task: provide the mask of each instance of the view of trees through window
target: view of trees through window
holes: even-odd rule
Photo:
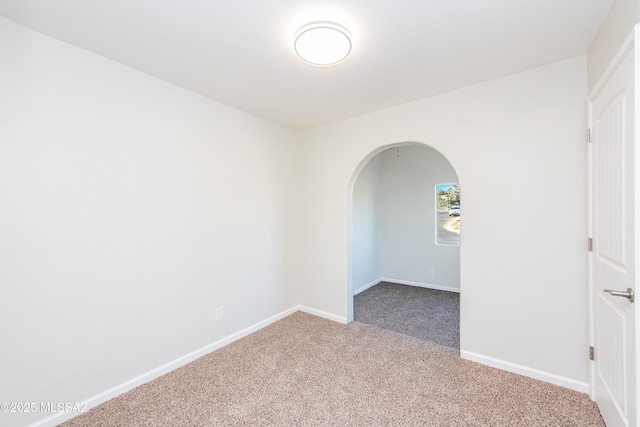
[[[460,188],[456,182],[451,184],[440,184],[436,185],[436,224],[437,228],[436,239],[436,244],[441,244],[460,245]]]

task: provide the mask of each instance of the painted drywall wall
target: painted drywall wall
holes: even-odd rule
[[[593,89],[600,79],[624,41],[629,35],[636,24],[640,23],[640,1],[636,0],[615,0],[607,16],[591,46],[587,55],[588,71],[588,85],[589,91]]]
[[[0,19],[0,242],[0,362],[0,402],[78,402],[298,304],[297,290],[298,152],[295,133],[220,104],[127,67]],[[26,425],[51,413],[1,414],[0,425]],[[215,323],[214,307],[224,306],[224,320]]]
[[[380,279],[382,274],[381,259],[381,228],[380,197],[382,174],[382,158],[376,155],[365,167],[360,174],[354,187],[353,194],[353,244],[352,248],[354,290],[357,290]]]
[[[443,154],[451,163],[457,173],[463,194],[464,214],[463,237],[460,249],[461,323],[461,348],[466,351],[559,376],[584,384],[588,381],[588,362],[584,352],[588,345],[586,279],[586,151],[585,144],[586,58],[580,57],[341,122],[302,132],[301,173],[302,276],[301,303],[339,316],[348,316],[348,298],[353,284],[349,282],[349,195],[356,175],[369,159],[386,148],[406,141],[428,144]]]
[[[383,160],[383,170],[381,206],[382,212],[382,277],[401,283],[409,282],[419,285],[430,285],[459,291],[459,246],[436,245],[435,228],[435,185],[441,183],[457,183],[457,177],[449,162],[442,155],[430,147],[410,145],[384,151],[381,155]],[[429,274],[429,268],[433,268],[433,274]]]

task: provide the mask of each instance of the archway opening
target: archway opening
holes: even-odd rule
[[[458,177],[450,162],[438,151],[426,145],[413,143],[404,143],[381,147],[365,158],[354,173],[349,190],[349,270],[347,303],[348,321],[355,320],[403,333],[451,347],[459,348],[460,238],[461,209]]]

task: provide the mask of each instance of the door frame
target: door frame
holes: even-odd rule
[[[591,133],[594,129],[592,105],[595,99],[630,52],[634,50],[634,75],[637,76],[634,86],[634,112],[637,120],[634,126],[634,176],[634,220],[636,224],[632,238],[636,249],[634,263],[636,270],[634,289],[638,291],[640,259],[640,117],[638,117],[640,110],[640,54],[637,43],[640,39],[640,24],[637,24],[623,43],[594,88],[588,93],[587,110],[587,215],[588,238],[593,238],[595,233],[593,220],[594,216],[593,208],[594,186],[593,144],[591,144]],[[594,253],[588,250],[588,271],[587,275],[588,301],[589,346],[594,346],[596,337],[594,289],[593,278],[593,261]],[[640,356],[640,313],[636,307],[635,326],[635,332],[636,376],[632,379],[636,393],[636,419],[631,421],[635,426],[640,427],[640,371],[637,367]],[[589,394],[591,399],[595,401],[595,392],[596,364],[592,359],[589,365]]]

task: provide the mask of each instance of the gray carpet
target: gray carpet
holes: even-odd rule
[[[459,293],[396,284],[385,282],[381,282],[354,297],[354,320],[363,323],[394,331],[451,348],[459,349]]]
[[[355,322],[344,325],[299,312],[155,380],[143,385],[67,422],[64,426],[335,426],[528,426],[604,426],[597,408],[587,395],[461,359],[455,350],[393,332]]]

